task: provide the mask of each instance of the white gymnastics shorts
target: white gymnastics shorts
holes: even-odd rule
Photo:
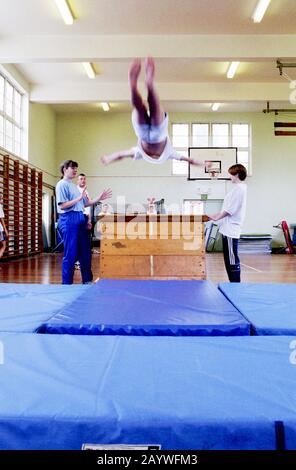
[[[165,117],[162,123],[157,126],[153,126],[149,124],[139,124],[137,118],[137,111],[133,109],[132,116],[132,122],[136,135],[140,141],[142,141],[152,144],[158,143],[163,141],[167,138],[168,134],[168,116],[165,112]]]

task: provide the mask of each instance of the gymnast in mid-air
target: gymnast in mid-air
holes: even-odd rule
[[[174,159],[188,162],[194,165],[200,165],[209,168],[210,162],[195,159],[184,156],[174,150],[168,135],[168,115],[163,109],[154,85],[155,65],[153,58],[149,57],[145,60],[145,82],[147,89],[147,95],[148,109],[137,88],[138,79],[141,69],[141,61],[138,59],[134,60],[129,69],[129,82],[131,93],[131,101],[133,106],[132,117],[132,122],[138,141],[136,146],[128,149],[116,152],[106,156],[103,156],[101,160],[104,166],[127,157],[131,157],[135,160],[141,159],[154,164],[161,164],[170,159]]]

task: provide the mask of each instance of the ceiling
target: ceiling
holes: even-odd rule
[[[144,58],[149,55],[155,57],[157,88],[167,111],[210,111],[212,102],[221,102],[220,111],[261,111],[269,100],[271,108],[296,108],[288,101],[291,93],[289,78],[296,81],[296,68],[283,68],[285,77],[280,75],[275,63],[278,58],[284,63],[296,63],[296,0],[272,0],[261,23],[256,24],[250,19],[258,0],[68,0],[76,19],[72,26],[65,25],[60,16],[54,0],[0,0],[0,63],[13,65],[29,85],[31,102],[50,103],[57,112],[74,111],[100,111],[99,102],[106,101],[111,104],[111,112],[130,110],[127,74],[129,65],[134,57]],[[95,80],[90,80],[85,73],[81,62],[93,62],[97,74]],[[226,71],[231,60],[241,61],[234,79],[226,79]],[[140,89],[144,92],[142,75]]]

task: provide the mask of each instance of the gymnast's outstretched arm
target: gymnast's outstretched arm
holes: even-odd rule
[[[195,159],[188,157],[183,156],[179,159],[182,161],[186,161],[193,165],[201,166],[205,166],[208,170],[211,166],[211,162],[206,160],[201,160]]]
[[[101,160],[102,164],[106,166],[113,162],[118,161],[124,158],[129,157],[134,157],[135,153],[135,148],[133,147],[131,148],[126,150],[122,150],[102,157]]]

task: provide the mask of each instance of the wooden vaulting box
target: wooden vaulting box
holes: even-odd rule
[[[203,216],[175,215],[143,215],[131,216],[114,214],[109,216],[98,216],[100,226],[101,240],[100,278],[146,279],[205,279],[205,260]]]

